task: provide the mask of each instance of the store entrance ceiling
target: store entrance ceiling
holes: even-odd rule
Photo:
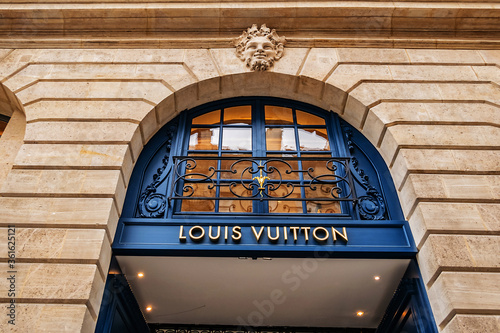
[[[257,258],[203,257],[170,257],[116,256],[118,262],[127,279],[148,323],[211,325],[314,327],[344,327],[377,328],[393,295],[409,264],[410,259],[328,259],[306,258]]]

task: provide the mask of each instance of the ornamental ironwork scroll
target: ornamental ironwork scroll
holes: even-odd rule
[[[350,158],[335,157],[291,157],[285,158],[259,157],[237,158],[233,157],[185,156],[175,156],[171,194],[168,200],[251,200],[270,201],[274,200],[285,201],[313,201],[317,202],[326,201],[356,201],[350,169]],[[215,195],[200,195],[198,189],[200,185],[208,192]],[[300,189],[304,189],[311,193],[315,193],[309,197]],[[222,187],[227,195],[220,195]]]
[[[178,126],[177,122],[174,122],[166,128],[166,134],[167,138],[165,146],[165,151],[162,160],[162,165],[158,168],[153,176],[153,180],[140,195],[138,207],[138,212],[141,217],[149,217],[156,218],[164,215],[166,207],[166,198],[165,194],[157,193],[158,188],[168,177],[170,175],[172,164],[170,160],[170,153],[173,139],[175,136]]]
[[[355,180],[362,188],[365,192],[364,195],[359,195],[356,205],[359,214],[362,219],[369,220],[380,220],[385,219],[386,209],[385,201],[379,192],[370,182],[369,176],[365,172],[364,170],[360,168],[358,159],[352,156],[351,163],[353,169],[353,177]],[[351,129],[345,125],[343,128],[347,141],[347,145],[351,155],[354,155],[355,149],[355,145],[352,139],[353,134]]]

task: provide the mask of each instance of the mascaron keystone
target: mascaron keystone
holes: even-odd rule
[[[233,43],[236,47],[237,56],[246,63],[247,67],[254,71],[264,71],[273,66],[274,62],[278,60],[283,56],[284,46],[287,43],[285,37],[279,37],[275,30],[276,29],[268,29],[264,23],[259,30],[255,23],[252,27],[243,32],[241,36],[233,40]]]

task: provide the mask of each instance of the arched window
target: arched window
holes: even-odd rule
[[[132,179],[141,179],[131,184],[122,217],[127,217],[168,220],[188,215],[248,216],[271,215],[326,217],[337,219],[372,220],[403,219],[392,184],[381,180],[381,174],[389,174],[385,164],[373,147],[363,136],[333,113],[306,104],[274,98],[253,97],[219,101],[183,113],[163,127],[146,146],[137,164]]]

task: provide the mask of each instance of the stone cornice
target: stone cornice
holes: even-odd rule
[[[46,49],[81,49],[118,48],[131,49],[135,48],[148,49],[170,49],[221,48],[232,48],[232,38],[183,38],[176,39],[168,38],[151,38],[145,37],[143,38],[21,38],[0,38],[0,49],[12,48],[17,49],[29,48]],[[411,48],[438,49],[476,49],[480,50],[495,49],[500,49],[500,39],[491,40],[477,39],[444,39],[394,38],[287,38],[287,48],[313,47],[318,48]]]
[[[480,2],[391,2],[367,1],[263,2],[171,2],[145,3],[141,1],[126,2],[72,3],[68,1],[56,3],[17,3],[11,0],[9,4],[0,4],[0,46],[9,48],[38,47],[68,47],[72,48],[103,47],[139,47],[143,48],[178,47],[184,48],[201,47],[229,47],[229,41],[250,25],[267,23],[290,41],[289,47],[311,46],[320,47],[350,46],[367,47],[487,48],[498,48],[500,41],[500,3]]]

